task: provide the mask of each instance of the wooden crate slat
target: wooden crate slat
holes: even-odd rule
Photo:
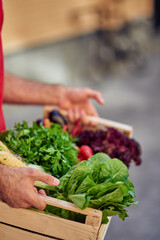
[[[109,223],[107,224],[102,224],[99,230],[99,232],[97,240],[103,240],[104,239],[109,226],[111,219],[111,217],[109,217]]]
[[[57,207],[71,211],[73,211],[81,214],[86,215],[86,219],[85,224],[90,225],[94,227],[100,227],[102,219],[102,211],[91,208],[87,208],[83,210],[82,210],[75,205],[75,204],[62,200],[57,199],[52,197],[44,196],[43,196],[39,194],[39,196],[46,204]]]
[[[90,208],[86,208],[83,210],[76,206],[75,204],[62,200],[51,197],[45,196],[38,194],[41,199],[47,204],[53,206],[65,209],[71,211],[72,211],[85,215],[90,218],[90,221],[85,224],[92,225],[92,221],[93,221],[93,225],[99,227],[101,223],[102,217],[102,211],[96,209]],[[96,224],[97,222],[97,226]]]
[[[19,209],[11,208],[6,204],[1,202],[0,205],[0,222],[2,222],[22,228],[30,230],[35,232],[44,234],[46,235],[64,239],[69,240],[75,240],[73,239],[80,240],[95,240],[98,233],[99,228],[97,227],[93,227],[89,225],[80,223],[73,221],[68,220],[61,218],[56,217],[38,212],[32,210],[26,209]]]
[[[45,196],[38,194],[39,197],[49,205],[61,208],[72,211],[86,215],[95,217],[99,217],[101,218],[102,216],[102,212],[99,210],[98,210],[91,208],[87,208],[83,210],[82,210],[79,208],[74,204],[73,203],[62,200],[57,199],[52,197]]]
[[[7,225],[0,223],[0,239],[3,240],[56,240],[55,238],[45,237],[47,236],[42,236],[39,234],[38,234],[31,232],[27,231]]]

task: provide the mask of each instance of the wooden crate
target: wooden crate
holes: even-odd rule
[[[38,195],[49,205],[55,206],[57,207],[82,214],[86,216],[84,223],[68,220],[58,217],[46,214],[28,209],[17,209],[9,207],[6,203],[0,202],[0,239],[7,240],[47,240],[51,239],[72,240],[103,240],[106,234],[111,218],[109,220],[109,224],[101,224],[102,216],[102,212],[98,210],[90,208],[87,208],[83,210],[80,209],[72,203],[45,196]],[[124,132],[127,136],[131,136],[133,130],[131,126],[109,120],[104,119],[100,118],[89,117],[90,120],[93,120],[98,123],[97,127],[100,125],[111,127],[118,129]],[[55,107],[46,106],[44,109],[44,117],[47,117],[51,110],[55,109]],[[63,114],[67,114],[64,111]]]
[[[0,232],[0,239],[7,240],[18,240],[22,239],[35,240],[37,239],[42,240],[56,239],[71,240],[100,240],[104,239],[105,234],[109,225],[109,224],[105,225],[101,223],[102,216],[102,212],[98,210],[89,208],[82,210],[73,204],[65,201],[45,196],[40,196],[48,205],[52,205],[58,207],[86,215],[85,223],[81,223],[53,216],[39,212],[34,211],[29,209],[20,209],[10,208],[7,204],[0,202],[0,225],[1,223]]]

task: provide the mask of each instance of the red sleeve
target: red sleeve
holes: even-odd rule
[[[5,130],[5,123],[3,113],[2,107],[3,99],[3,87],[4,71],[3,55],[2,47],[1,36],[2,25],[3,21],[3,13],[2,4],[2,0],[0,0],[0,131]]]

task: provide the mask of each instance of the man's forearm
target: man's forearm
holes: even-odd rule
[[[59,103],[61,100],[61,96],[63,96],[66,90],[66,86],[48,84],[36,82],[28,80],[26,80],[8,73],[5,73],[4,88],[4,96],[3,94],[4,103],[26,104],[34,104],[38,105],[51,104],[59,105]]]

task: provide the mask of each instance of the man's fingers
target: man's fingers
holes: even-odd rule
[[[46,194],[44,190],[42,189],[41,189],[37,192],[40,194],[46,196]]]
[[[88,97],[91,98],[95,99],[96,101],[102,105],[104,105],[104,103],[105,103],[103,98],[102,97],[101,93],[97,91],[93,90],[89,88],[86,88],[85,91]]]
[[[98,114],[96,110],[90,101],[87,106],[86,112],[88,116],[89,115],[93,116],[98,117]]]
[[[46,194],[44,190],[42,189],[39,190],[39,192],[35,186],[34,189],[34,190],[37,195],[38,193],[42,195],[45,195],[46,197]]]
[[[43,202],[39,196],[38,198],[38,195],[34,192],[33,191],[32,196],[30,200],[30,202],[31,206],[32,206],[40,210],[44,210],[46,207],[46,203],[44,201]]]
[[[34,187],[35,194],[36,192],[38,195],[38,191],[36,187]]]
[[[27,169],[28,171],[29,178],[30,176],[32,180],[35,181],[41,181],[47,184],[52,186],[56,186],[59,185],[60,181],[56,178],[51,175],[40,171],[32,168],[29,168]]]
[[[80,109],[75,108],[74,111],[74,119],[76,122],[79,118],[80,120],[81,112],[78,110]]]
[[[81,115],[81,110],[77,108],[72,108],[74,109],[69,109],[68,112],[68,117],[70,122],[73,123],[79,119],[80,119]]]
[[[74,116],[73,109],[69,109],[68,112],[68,117],[70,122],[73,123],[74,121]]]

